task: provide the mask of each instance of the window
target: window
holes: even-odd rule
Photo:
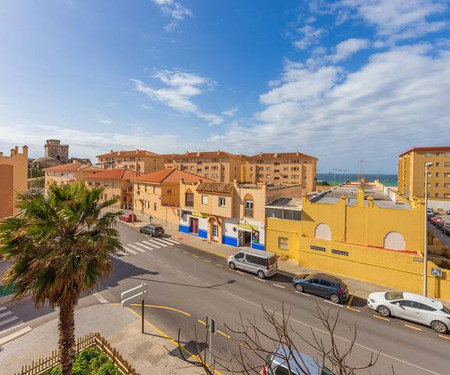
[[[219,232],[218,225],[214,224],[212,226],[212,236],[214,237],[218,237],[219,233],[218,235]]]
[[[246,199],[244,203],[245,205],[244,216],[251,218],[253,217],[253,200],[247,199]]]
[[[157,211],[157,207],[158,209],[157,204],[155,201],[154,206],[154,211]]]
[[[439,183],[435,183],[435,187],[439,187]]]
[[[243,259],[244,257],[244,253],[240,252],[239,254],[238,252],[235,256],[236,259]]]
[[[167,189],[167,194],[171,194],[172,192],[172,190],[171,189]]]
[[[194,197],[193,193],[186,193],[185,196],[185,206],[189,207],[193,207],[194,205]]]
[[[226,204],[226,199],[223,197],[219,197],[218,199],[218,203],[219,207],[224,207]]]
[[[285,367],[280,365],[280,366],[277,367],[275,371],[274,375],[289,375],[291,373],[288,368]]]
[[[299,167],[291,167],[291,171],[299,171]]]
[[[435,165],[437,167],[439,167],[439,162],[436,162]]]
[[[333,285],[330,281],[322,279],[320,280],[320,284],[327,287],[331,287]]]
[[[269,175],[268,173],[266,176],[267,179],[270,179],[271,177],[270,173]]]
[[[450,162],[445,162],[444,165],[444,167],[450,167]]]
[[[427,305],[420,303],[418,303],[418,308],[422,310],[429,311],[435,311],[437,310]]]
[[[289,239],[285,237],[278,237],[278,248],[281,250],[288,250],[289,248]]]
[[[435,177],[439,177],[439,172],[435,172]]]
[[[291,178],[294,179],[298,179],[299,177],[299,175],[291,175]]]
[[[333,254],[345,256],[349,256],[349,252],[345,251],[338,250],[334,249],[331,250],[331,251]]]
[[[190,166],[189,168],[190,170],[194,170],[194,166]]]
[[[211,169],[214,170],[218,170],[218,166],[212,166]]]
[[[208,195],[202,195],[202,196],[201,200],[202,204],[207,205],[208,203]]]
[[[287,171],[290,169],[287,167],[283,167],[283,171]]]
[[[209,170],[209,166],[205,166],[204,168],[205,170]]]
[[[216,178],[219,176],[216,174],[211,174],[211,178]]]
[[[310,245],[310,249],[313,250],[317,251],[326,252],[326,248],[318,246],[312,245]]]
[[[270,171],[271,169],[271,167],[266,167],[266,171]]]

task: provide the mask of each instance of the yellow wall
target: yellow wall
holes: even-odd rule
[[[266,225],[266,250],[269,251],[274,252],[281,256],[286,256],[292,259],[298,260],[300,244],[301,230],[301,222],[292,220],[286,220],[274,218],[267,218]],[[288,250],[283,250],[278,247],[279,237],[288,238]]]

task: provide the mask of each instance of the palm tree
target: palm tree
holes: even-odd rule
[[[123,249],[115,224],[119,213],[101,212],[115,203],[116,199],[99,202],[104,189],[97,187],[90,190],[82,183],[61,186],[51,185],[47,190],[47,197],[42,194],[18,194],[19,214],[0,223],[0,253],[7,259],[12,259],[13,263],[5,275],[5,282],[14,284],[15,299],[22,299],[30,295],[37,309],[47,303],[52,307],[59,307],[59,338],[60,362],[62,375],[72,375],[75,340],[75,330],[74,311],[81,293],[93,290],[101,278],[107,276],[112,271],[112,264],[109,256]]]

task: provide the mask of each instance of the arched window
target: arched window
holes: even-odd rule
[[[318,224],[315,230],[315,238],[323,239],[327,240],[331,240],[331,231],[328,225],[324,223],[319,223],[321,224]]]
[[[185,194],[185,206],[188,207],[193,207],[194,205],[194,195],[191,190],[192,189],[187,189],[186,193]]]
[[[246,217],[253,218],[254,212],[254,200],[252,195],[250,194],[246,194],[244,198],[244,216]]]
[[[406,245],[403,235],[398,232],[391,232],[387,233],[384,239],[384,248],[394,250],[404,250],[406,249]]]

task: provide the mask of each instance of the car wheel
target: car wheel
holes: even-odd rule
[[[229,263],[229,268],[233,270],[237,269],[236,268],[235,264],[232,262]]]
[[[263,271],[259,270],[257,273],[257,275],[260,279],[264,279],[265,277],[265,275]]]
[[[390,309],[383,305],[379,305],[376,310],[381,316],[386,317],[390,316],[391,314]]]
[[[339,297],[335,294],[331,294],[329,297],[330,301],[336,304],[338,304],[340,301]]]
[[[437,332],[443,334],[447,333],[448,329],[447,325],[441,321],[436,321],[438,320],[431,322],[431,328],[432,328]]]
[[[298,292],[303,292],[304,290],[303,286],[301,284],[297,284],[296,283],[295,288]]]

